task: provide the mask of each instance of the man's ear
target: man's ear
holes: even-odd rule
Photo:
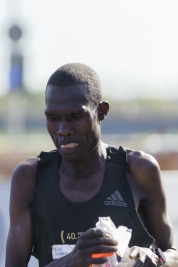
[[[109,111],[109,103],[106,101],[104,101],[100,103],[98,107],[98,117],[100,121],[104,120],[106,117]]]

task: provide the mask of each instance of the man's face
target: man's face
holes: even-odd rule
[[[64,160],[69,161],[79,161],[87,157],[90,152],[95,148],[100,139],[100,124],[98,120],[98,116],[97,109],[92,108],[88,102],[85,95],[87,89],[86,89],[85,85],[74,85],[66,87],[60,88],[59,86],[49,85],[46,92],[46,110],[45,110],[47,126],[48,131],[56,147]]]

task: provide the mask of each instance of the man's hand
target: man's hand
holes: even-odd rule
[[[133,267],[154,267],[158,265],[159,259],[157,255],[148,248],[138,247],[139,246],[134,246],[130,248],[130,253],[129,257],[132,259],[138,260],[137,261]]]
[[[73,267],[88,267],[92,264],[102,264],[106,262],[108,260],[105,258],[92,258],[92,254],[102,253],[115,252],[117,251],[117,247],[118,243],[117,241],[112,239],[108,234],[103,231],[95,229],[89,229],[81,235],[76,244],[74,249],[71,253],[64,257],[48,265],[50,267],[58,267],[62,266]]]

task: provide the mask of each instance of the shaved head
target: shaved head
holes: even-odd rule
[[[101,83],[98,74],[91,68],[86,65],[79,63],[70,63],[62,66],[53,73],[50,77],[48,81],[47,86],[48,88],[48,85],[53,85],[61,87],[59,88],[64,88],[73,85],[77,85],[82,84],[84,85],[86,89],[85,94],[88,101],[93,107],[97,107],[98,105],[102,100],[102,94]]]

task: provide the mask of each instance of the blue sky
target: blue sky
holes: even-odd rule
[[[18,23],[24,29],[24,34],[19,44],[20,50],[23,54],[24,58],[25,71],[24,78],[25,85],[32,91],[44,89],[48,78],[59,66],[69,62],[80,62],[88,65],[94,69],[99,75],[103,85],[104,95],[124,99],[142,97],[178,98],[178,15],[178,1],[169,0],[134,0],[59,0],[0,0],[0,7],[0,93],[7,92],[9,85],[8,79],[9,59],[9,52],[11,49],[11,44],[6,33],[10,24],[14,22]]]

